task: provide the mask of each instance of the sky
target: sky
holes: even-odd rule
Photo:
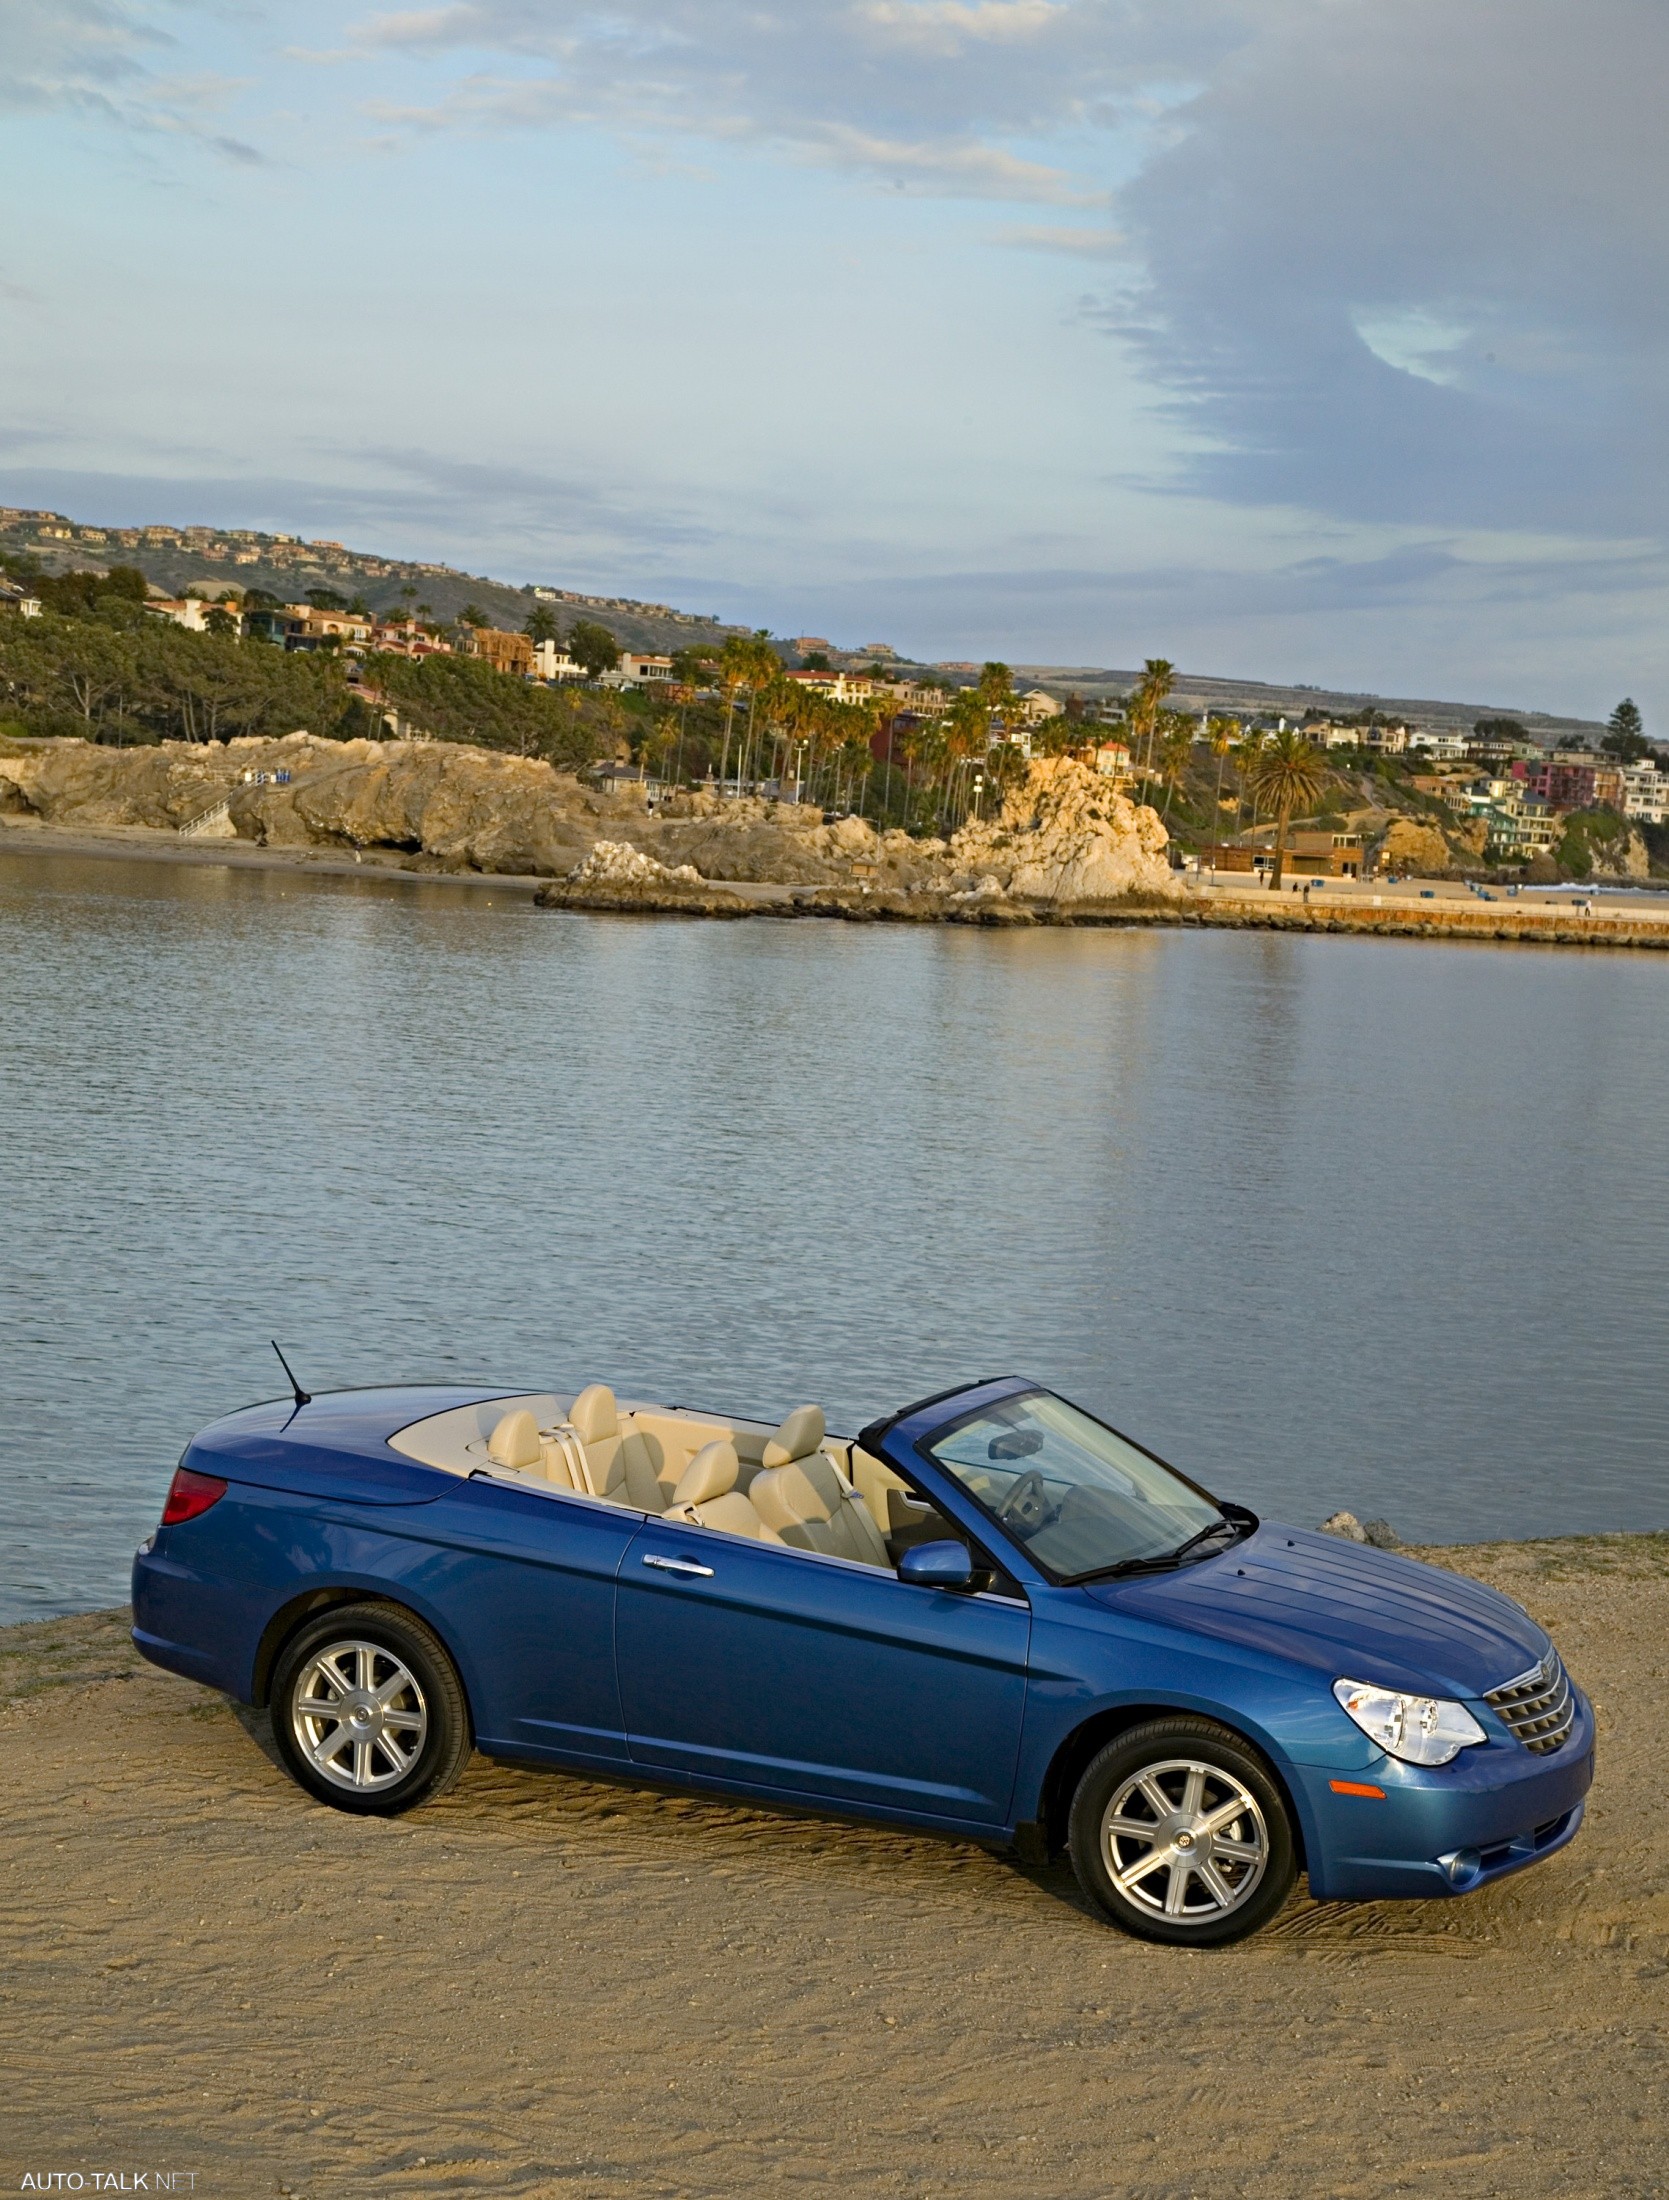
[[[1159,653],[1192,670],[1603,716],[1626,691],[1669,733],[1669,131],[1669,8],[1650,0],[738,0],[469,0],[393,11],[346,0],[5,0],[0,78],[0,499],[111,521],[201,521],[299,532],[511,579],[647,597],[849,647],[882,640],[913,656],[1128,666]]]

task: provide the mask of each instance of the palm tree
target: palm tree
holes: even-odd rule
[[[1310,810],[1318,801],[1328,776],[1323,754],[1297,729],[1283,728],[1265,740],[1250,768],[1250,780],[1255,796],[1274,812],[1278,820],[1272,888],[1278,891],[1283,879],[1286,835],[1292,812]]]
[[[1167,787],[1162,817],[1168,821],[1171,803],[1178,785],[1184,777],[1191,758],[1195,730],[1193,721],[1186,714],[1167,710],[1158,714],[1158,756],[1155,776]]]
[[[1206,745],[1217,760],[1217,774],[1213,813],[1212,866],[1214,876],[1219,843],[1222,805],[1222,785],[1227,755],[1239,732],[1237,721],[1227,716],[1215,715],[1208,718],[1206,730]]]
[[[1238,746],[1237,769],[1239,784],[1235,829],[1237,837],[1241,827],[1242,810],[1250,799],[1250,826],[1255,829],[1257,822],[1258,801],[1255,786],[1256,763],[1267,738],[1267,731],[1254,725],[1244,731]]]
[[[1152,753],[1160,710],[1174,683],[1175,667],[1170,661],[1157,658],[1145,660],[1143,676],[1127,703],[1127,721],[1130,733],[1133,765],[1138,743],[1145,743],[1141,769],[1144,778],[1151,775]]]

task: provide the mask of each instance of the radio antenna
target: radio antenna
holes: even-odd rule
[[[276,1340],[271,1340],[272,1346],[291,1385],[297,1410],[312,1401],[312,1395],[302,1388]]]

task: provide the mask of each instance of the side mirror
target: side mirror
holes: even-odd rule
[[[960,1542],[947,1540],[916,1545],[904,1552],[897,1566],[898,1578],[903,1582],[946,1590],[967,1591],[974,1585],[974,1565],[968,1549]]]

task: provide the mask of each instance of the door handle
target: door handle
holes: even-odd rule
[[[646,1566],[688,1577],[712,1578],[714,1569],[691,1559],[647,1554],[641,1562]]]

